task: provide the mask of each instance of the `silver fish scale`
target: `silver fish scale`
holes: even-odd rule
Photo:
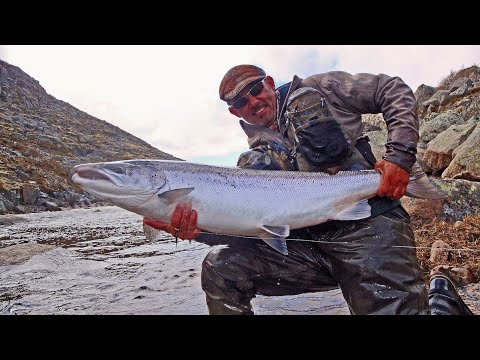
[[[226,231],[246,235],[257,235],[261,225],[289,225],[291,229],[317,224],[332,218],[340,211],[355,204],[358,200],[373,196],[377,190],[380,177],[375,171],[364,171],[340,174],[333,176],[321,173],[270,171],[264,171],[234,168],[219,168],[214,166],[198,165],[189,163],[167,165],[168,170],[162,166],[170,189],[194,187],[196,189],[181,201],[189,200],[199,213],[198,226],[206,230],[221,233]]]

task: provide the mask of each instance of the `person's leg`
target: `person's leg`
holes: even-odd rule
[[[338,288],[337,284],[329,274],[322,266],[323,261],[319,257],[318,250],[310,243],[304,243],[287,241],[289,254],[283,255],[259,240],[251,239],[250,243],[244,241],[241,245],[218,248],[211,251],[203,261],[201,278],[203,291],[205,291],[207,304],[210,314],[253,314],[251,300],[258,294],[269,296],[290,295]]]
[[[352,314],[429,314],[426,288],[417,259],[416,254],[414,235],[409,223],[408,214],[400,207],[396,207],[382,215],[364,220],[340,224],[337,233],[330,236],[332,243],[319,245],[326,255],[328,266],[333,276],[337,281],[350,308]]]

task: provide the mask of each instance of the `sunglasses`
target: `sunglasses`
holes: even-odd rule
[[[247,96],[248,95],[255,97],[259,95],[262,91],[264,88],[263,80],[264,82],[265,78],[262,79],[262,80],[255,85],[244,95],[238,98],[231,106],[233,108],[238,110],[242,108],[248,103]]]

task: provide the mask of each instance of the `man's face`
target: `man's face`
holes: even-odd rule
[[[275,85],[273,79],[268,75],[262,82],[254,82],[248,85],[236,96],[232,100],[228,102],[230,112],[237,117],[242,118],[249,123],[269,127],[276,121],[276,100]],[[262,90],[258,92],[260,88]],[[254,96],[251,94],[257,94]]]

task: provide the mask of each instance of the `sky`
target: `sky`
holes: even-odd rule
[[[401,77],[414,91],[423,83],[434,87],[451,72],[480,63],[480,45],[254,45],[71,45],[0,45],[0,59],[18,67],[37,80],[48,93],[56,98],[64,101],[89,114],[119,127],[143,140],[162,151],[188,161],[227,166],[235,166],[239,155],[248,149],[246,136],[241,129],[237,118],[229,113],[226,104],[218,98],[218,86],[224,75],[231,67],[241,64],[253,64],[263,68],[275,81],[276,87],[290,81],[296,75],[303,77],[328,71],[341,70],[353,74],[361,72],[380,73]]]

